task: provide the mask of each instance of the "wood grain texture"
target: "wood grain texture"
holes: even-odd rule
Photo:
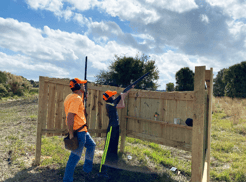
[[[205,96],[204,98],[205,92],[205,66],[200,66],[202,67],[196,67],[195,70],[194,88],[195,94],[195,99],[193,107],[194,107],[193,129],[192,144],[192,178],[191,176],[192,182],[202,181],[203,167],[203,158],[204,128],[204,108]]]

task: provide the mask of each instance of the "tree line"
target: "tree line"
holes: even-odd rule
[[[142,75],[150,71],[150,75],[145,80],[140,82],[135,88],[139,89],[150,90],[156,90],[158,86],[157,81],[159,78],[159,71],[155,64],[155,60],[149,60],[150,56],[142,55],[141,57],[137,56],[134,58],[125,56],[121,57],[115,56],[115,60],[111,63],[109,67],[109,71],[101,71],[99,75],[96,76],[96,83],[104,85],[108,85],[121,87],[125,87],[131,83]],[[213,88],[213,95],[216,97],[228,96],[229,97],[246,98],[246,61],[244,61],[227,68],[225,68],[219,71],[217,75],[214,79]],[[176,86],[170,82],[166,84],[166,92],[177,91],[194,91],[194,77],[195,73],[187,67],[184,67],[177,71],[175,75],[176,82]]]

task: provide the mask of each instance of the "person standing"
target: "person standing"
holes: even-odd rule
[[[122,102],[129,92],[129,91],[125,93],[121,93],[115,100],[115,96],[117,93],[117,91],[113,91],[107,90],[103,95],[103,100],[107,101],[106,102],[106,107],[107,115],[109,118],[109,123],[107,129],[107,135],[110,130],[110,127],[112,127],[111,135],[110,139],[107,153],[105,163],[106,164],[102,166],[102,171],[100,175],[104,177],[109,178],[108,173],[107,175],[108,167],[113,165],[113,166],[117,165],[118,161],[118,152],[119,132],[119,119],[117,111],[117,106],[121,100],[121,102]]]
[[[72,151],[70,155],[66,166],[64,175],[63,182],[73,182],[73,176],[75,168],[81,157],[82,153],[84,147],[86,147],[85,160],[83,167],[83,175],[85,179],[90,179],[95,177],[91,174],[94,155],[96,144],[92,138],[87,130],[86,120],[85,116],[84,99],[84,90],[85,92],[84,84],[87,83],[87,80],[81,80],[77,78],[73,78],[75,79],[70,80],[70,87],[73,92],[65,97],[64,105],[66,116],[66,123],[68,127],[69,137],[71,140],[74,136],[74,131],[82,127],[77,133],[79,144],[78,148]]]

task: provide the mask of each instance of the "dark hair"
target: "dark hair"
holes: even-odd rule
[[[108,98],[108,100],[106,102],[112,103],[113,101],[112,97]]]

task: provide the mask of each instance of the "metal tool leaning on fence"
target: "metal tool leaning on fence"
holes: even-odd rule
[[[69,139],[73,140],[74,137],[77,137],[78,142],[78,146],[74,151],[72,148],[66,167],[63,182],[69,182],[73,181],[73,176],[75,168],[81,157],[82,153],[84,147],[86,147],[85,161],[83,167],[83,171],[82,175],[87,178],[93,177],[91,174],[93,161],[95,148],[96,144],[91,137],[87,129],[84,106],[84,90],[85,92],[84,84],[88,81],[76,78],[71,80],[70,81],[70,86],[72,93],[68,95],[65,99],[64,104],[66,116],[66,123],[68,127],[69,133]],[[73,132],[81,127],[81,129],[76,133]]]

